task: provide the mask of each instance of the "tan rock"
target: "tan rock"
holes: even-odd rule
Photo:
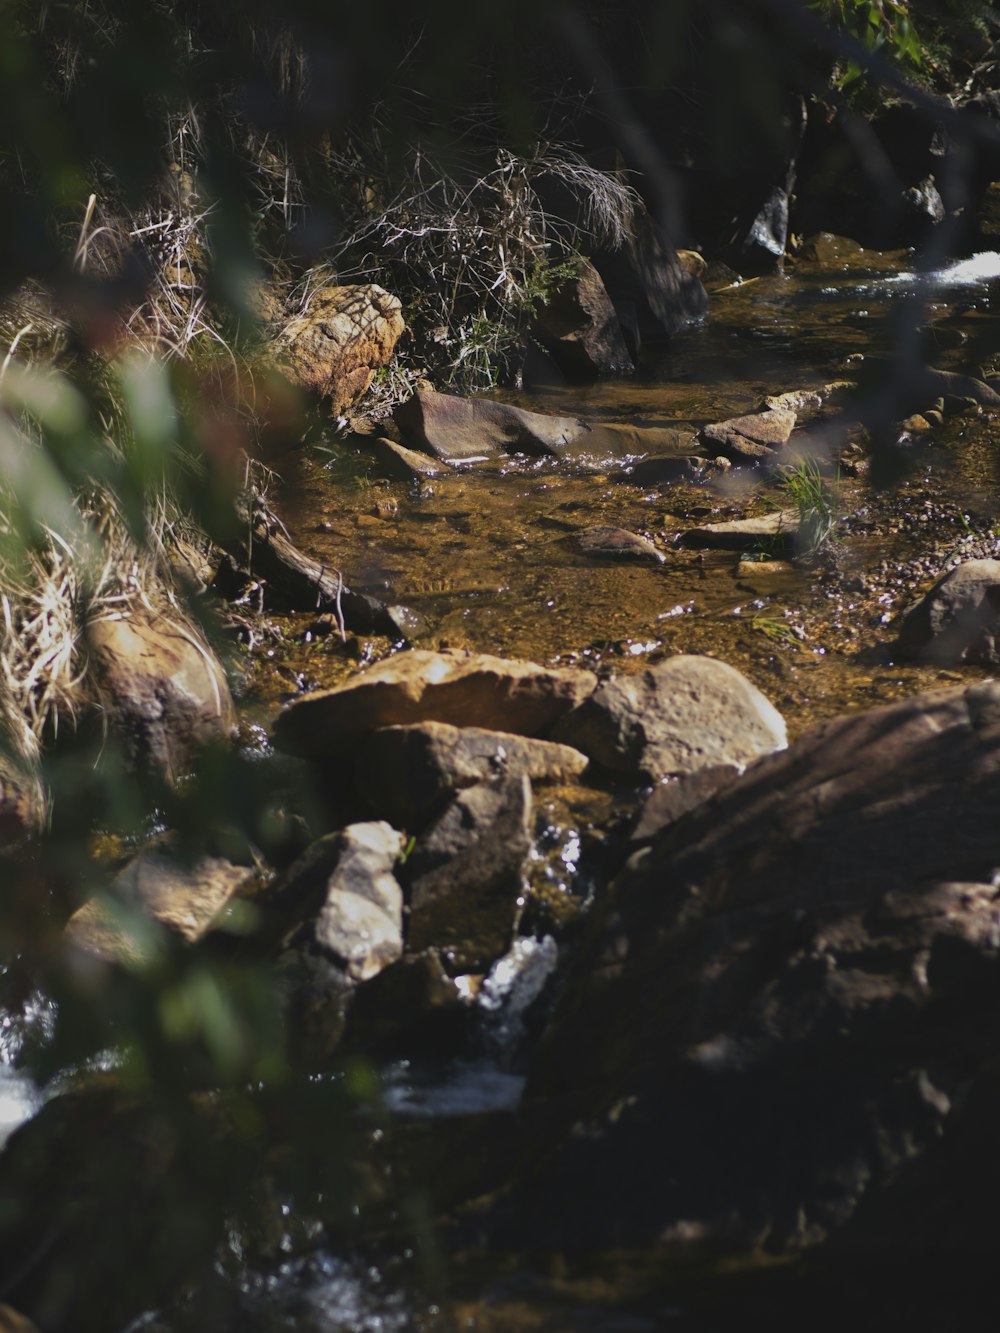
[[[387,364],[405,327],[400,300],[375,284],[323,287],[312,293],[303,311],[288,322],[276,342],[277,359],[291,380],[329,400],[333,413],[341,413],[366,392],[377,369]]]
[[[182,936],[190,944],[204,936],[225,905],[255,873],[221,858],[203,857],[189,865],[178,860],[167,845],[161,843],[148,848],[133,858],[113,880],[109,897],[88,901],[72,915],[66,927],[67,938],[75,945],[109,962],[141,961],[147,950],[141,931],[142,914]],[[140,929],[130,928],[129,919],[140,913]],[[115,900],[122,905],[121,919],[114,909]]]
[[[681,535],[686,545],[743,550],[749,549],[762,542],[771,543],[777,541],[791,543],[799,529],[799,515],[796,509],[787,509],[759,517],[704,525],[686,531]]]
[[[569,668],[544,668],[531,663],[454,650],[439,652],[412,650],[398,654],[370,668],[342,686],[314,692],[292,702],[279,714],[274,727],[275,744],[286,751],[311,758],[343,753],[362,734],[378,727],[437,721],[535,736],[594,691],[596,679],[590,672]]]
[[[102,708],[110,730],[121,740],[134,763],[160,770],[170,780],[178,778],[200,745],[230,739],[238,722],[228,682],[218,659],[194,631],[177,620],[145,611],[135,611],[126,616],[101,618],[89,623],[86,633],[90,655],[88,675],[94,695]]]
[[[701,442],[712,446],[713,452],[721,452],[740,462],[755,462],[770,456],[772,452],[786,444],[796,424],[796,411],[783,407],[730,419],[704,427],[698,436]]]

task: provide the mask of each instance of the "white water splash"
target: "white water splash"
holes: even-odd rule
[[[1000,252],[981,252],[928,273],[903,273],[889,278],[886,282],[894,284],[916,284],[921,283],[934,287],[974,286],[1000,278]]]

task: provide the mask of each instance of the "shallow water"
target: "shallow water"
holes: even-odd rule
[[[685,549],[680,538],[685,528],[780,508],[789,502],[774,478],[746,468],[703,483],[641,487],[620,478],[620,467],[549,459],[507,459],[472,465],[440,480],[412,485],[380,481],[360,449],[335,445],[333,461],[302,455],[289,467],[279,504],[296,542],[344,573],[347,583],[420,612],[429,627],[419,646],[468,648],[548,663],[607,664],[617,671],[638,671],[651,656],[684,652],[712,654],[745,671],[787,716],[793,734],[823,717],[950,682],[956,673],[893,664],[889,649],[893,618],[972,530],[987,540],[999,500],[992,421],[983,416],[955,416],[930,435],[907,446],[910,477],[885,494],[873,494],[863,479],[843,477],[837,485],[841,549],[837,565],[755,570],[734,553]],[[765,394],[821,386],[853,372],[848,358],[886,356],[899,312],[899,257],[879,269],[801,267],[793,274],[756,280],[714,296],[710,324],[683,332],[634,379],[498,395],[535,410],[650,426],[697,426],[758,408]],[[574,547],[573,533],[596,524],[623,527],[653,540],[667,559],[660,566],[593,560]],[[991,316],[990,284],[982,281],[951,307],[937,288],[928,314],[950,342],[975,338]],[[333,683],[353,669],[334,636],[294,648],[286,664],[286,687]],[[943,369],[961,365],[961,346],[934,358]],[[992,275],[996,256],[977,259],[977,272]],[[873,573],[885,560],[886,578]]]

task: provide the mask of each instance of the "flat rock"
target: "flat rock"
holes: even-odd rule
[[[704,456],[689,453],[677,455],[656,455],[641,459],[621,474],[621,479],[641,487],[653,487],[681,480],[693,480],[699,478],[706,465],[706,460]],[[728,467],[730,459],[724,461]]]
[[[342,754],[363,733],[387,726],[439,722],[533,735],[546,731],[556,720],[592,693],[597,683],[592,673],[571,668],[544,668],[531,663],[454,650],[436,652],[413,650],[397,654],[363,671],[344,685],[302,696],[286,706],[274,724],[274,743],[287,752],[317,758]]]
[[[394,418],[405,439],[413,447],[446,461],[487,457],[498,454],[560,455],[575,437],[588,429],[579,419],[530,412],[510,405],[483,399],[473,399],[419,389],[412,397],[396,409]]]
[[[994,666],[1000,665],[1000,561],[989,559],[965,561],[944,575],[915,607],[907,613],[900,628],[896,649],[901,657],[943,665],[973,663]]]
[[[485,970],[509,945],[523,883],[524,865],[532,845],[533,809],[530,780],[522,776],[501,776],[462,791],[418,842],[407,865],[410,880],[407,952],[414,953],[433,946],[441,951],[448,970],[454,974]]]
[[[451,471],[449,464],[441,459],[433,459],[425,453],[415,451],[384,437],[377,437],[365,442],[364,453],[372,457],[381,475],[394,480],[408,480],[439,477]]]
[[[789,545],[793,543],[799,528],[798,510],[789,509],[759,517],[704,525],[684,531],[681,538],[686,545],[737,550],[747,550],[761,543],[769,544],[779,542]]]
[[[596,526],[580,530],[574,534],[572,540],[581,552],[589,557],[622,561],[640,561],[663,564],[665,557],[650,540],[630,531],[610,526]]]
[[[500,775],[526,776],[533,781],[572,782],[581,775],[588,763],[587,757],[569,746],[477,727],[457,727],[437,721],[415,725],[386,727],[372,733],[359,752],[355,772],[358,787],[372,808],[406,830],[420,827],[453,792]]]
[[[619,676],[601,684],[591,697],[561,721],[553,732],[554,738],[576,747],[603,767],[640,780],[653,780],[722,764],[743,765],[786,745],[786,728],[780,714],[751,682],[735,669],[712,658],[684,655],[667,658],[637,675]]]
[[[192,943],[204,936],[229,900],[255,875],[253,871],[218,857],[203,857],[190,864],[182,863],[167,844],[158,844],[141,851],[114,877],[107,898],[92,899],[72,914],[65,929],[68,940],[73,944],[109,962],[132,962],[146,958],[149,947],[141,931],[141,916],[148,917]],[[136,928],[130,928],[129,917],[140,917]],[[115,903],[121,903],[122,917],[116,914]]]
[[[96,619],[87,624],[86,637],[89,651],[88,680],[110,728],[136,766],[156,769],[172,781],[181,775],[201,745],[232,739],[238,719],[226,676],[216,656],[194,630],[165,615],[136,611],[125,615]]]
[[[699,442],[714,454],[720,453],[738,462],[757,462],[766,458],[786,444],[796,424],[796,411],[783,407],[730,419],[704,427],[699,433]]]

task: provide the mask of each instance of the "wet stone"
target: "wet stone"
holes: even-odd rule
[[[426,454],[415,451],[384,437],[378,437],[365,442],[364,454],[371,457],[382,475],[393,480],[410,480],[443,476],[452,470],[449,464],[441,459],[433,459]]]
[[[529,778],[500,777],[462,791],[418,842],[406,867],[410,878],[407,950],[410,954],[433,946],[441,951],[448,970],[454,974],[484,970],[507,949],[511,937],[524,882],[524,866],[532,845],[533,805]]]
[[[635,533],[612,526],[596,526],[584,529],[574,534],[573,541],[581,552],[590,557],[613,560],[664,563],[665,557],[651,541]]]
[[[602,684],[591,698],[563,720],[555,730],[554,737],[577,747],[602,767],[639,779],[654,780],[720,764],[744,765],[787,744],[785,724],[779,713],[749,680],[727,664],[705,657],[682,655],[663,660],[639,675],[616,677]]]
[[[534,781],[571,782],[586,769],[588,758],[571,747],[508,733],[472,727],[459,728],[444,723],[432,722],[409,726],[386,727],[372,733],[359,752],[355,769],[358,787],[371,807],[403,828],[418,829],[453,792],[505,774],[516,777],[525,775]]]

